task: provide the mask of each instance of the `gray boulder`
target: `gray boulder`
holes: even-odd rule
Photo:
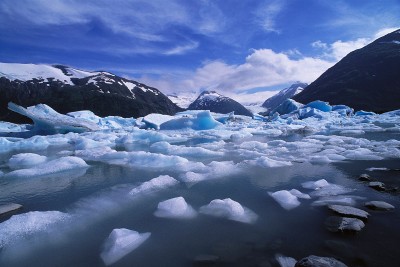
[[[304,258],[300,260],[296,263],[295,267],[348,267],[345,264],[333,258],[325,257],[321,257],[313,255]]]

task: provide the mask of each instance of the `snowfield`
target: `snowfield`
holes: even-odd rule
[[[256,116],[252,118],[230,114],[217,114],[206,111],[187,111],[171,116],[152,114],[143,118],[99,117],[89,111],[81,111],[65,115],[57,113],[45,104],[24,109],[12,104],[12,109],[33,119],[34,126],[0,122],[0,185],[5,193],[0,195],[0,202],[18,201],[26,196],[43,196],[54,194],[75,186],[84,188],[68,204],[55,211],[36,210],[35,205],[29,206],[19,214],[0,222],[0,263],[13,264],[22,245],[26,258],[33,256],[26,252],[45,245],[62,247],[71,236],[77,237],[88,229],[123,213],[130,214],[134,223],[139,219],[150,220],[150,224],[124,225],[129,220],[118,222],[99,231],[94,251],[102,251],[98,256],[106,266],[130,257],[140,250],[152,245],[161,235],[154,225],[197,222],[224,222],[229,226],[237,224],[243,227],[266,222],[262,211],[255,206],[252,197],[229,196],[229,191],[217,191],[219,181],[234,180],[247,175],[265,173],[280,186],[262,188],[263,180],[254,176],[251,184],[259,184],[265,201],[272,210],[293,214],[303,206],[320,207],[331,205],[342,205],[353,206],[366,198],[357,195],[356,189],[332,181],[332,177],[314,178],[288,186],[273,174],[301,166],[306,174],[308,166],[319,167],[341,162],[400,160],[400,111],[377,114],[366,112],[354,113],[351,108],[344,106],[332,106],[319,100],[302,106],[290,100],[277,109],[283,114],[276,113],[267,118]],[[146,178],[135,180],[121,177],[118,168],[126,168],[134,175]],[[207,195],[195,194],[192,198],[191,191],[195,186],[206,186],[211,193]],[[114,185],[104,187],[93,195],[80,195],[93,185]],[[111,176],[103,177],[95,171],[98,166],[104,166]],[[132,211],[136,206],[148,207],[148,213],[138,214]],[[385,168],[373,168],[369,171],[386,171]]]

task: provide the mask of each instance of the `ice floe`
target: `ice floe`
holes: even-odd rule
[[[145,194],[153,192],[158,190],[176,185],[180,182],[178,181],[172,177],[167,175],[162,175],[141,184],[130,191],[129,194],[134,196],[140,194]]]
[[[183,197],[177,197],[175,198],[169,199],[161,202],[158,204],[157,209],[154,213],[155,216],[159,217],[168,218],[183,219],[187,219],[194,218],[197,214],[197,212],[189,205],[188,205]]]
[[[150,237],[151,233],[139,233],[135,231],[123,228],[118,229],[114,229],[105,241],[103,246],[103,250],[100,255],[105,265],[110,265],[118,261],[125,256],[130,253],[137,248]]]
[[[19,169],[32,167],[32,166],[46,162],[47,158],[47,157],[32,153],[19,153],[21,154],[16,154],[11,157],[8,162],[8,166],[12,169]]]
[[[247,208],[243,206],[239,203],[229,198],[227,198],[222,200],[218,199],[213,200],[207,205],[200,207],[200,213],[217,217],[221,217],[227,219],[244,223],[253,223],[257,220],[258,216],[254,212]]]
[[[287,210],[289,210],[293,209],[297,207],[301,204],[297,196],[286,190],[282,190],[274,192],[269,192],[269,195],[283,208]]]
[[[63,172],[75,170],[84,168],[88,168],[89,166],[85,161],[78,157],[66,156],[68,157],[63,157],[53,160],[44,163],[38,164],[30,168],[15,170],[10,172],[6,174],[7,177],[20,178],[27,177],[42,176],[51,175]]]

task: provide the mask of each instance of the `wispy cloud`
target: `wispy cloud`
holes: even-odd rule
[[[195,49],[199,46],[199,43],[197,42],[191,41],[191,42],[185,45],[181,45],[168,50],[162,53],[165,55],[180,55],[184,54],[188,51]]]
[[[272,32],[279,33],[282,31],[277,27],[276,23],[277,17],[284,7],[285,3],[284,1],[280,0],[272,0],[274,1],[269,1],[264,3],[260,6],[256,12],[256,18],[258,22],[264,31],[268,32]]]

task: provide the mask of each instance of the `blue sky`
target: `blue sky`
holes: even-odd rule
[[[281,88],[294,81],[311,82],[350,51],[362,47],[385,33],[395,30],[400,24],[400,0],[264,0],[149,0],[143,1],[97,0],[93,1],[67,0],[1,0],[0,5],[0,62],[63,64],[87,70],[105,70],[149,84],[165,92],[197,91],[207,89],[216,89],[229,94],[240,94],[266,89],[271,90]]]

